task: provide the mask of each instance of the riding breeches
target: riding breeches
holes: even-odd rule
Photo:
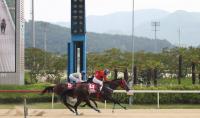
[[[103,86],[103,82],[100,80],[98,80],[95,76],[93,79],[93,82],[99,85],[100,85],[100,92]]]
[[[78,78],[77,78],[72,75],[69,76],[70,81],[75,81],[75,83],[77,83],[84,82]]]

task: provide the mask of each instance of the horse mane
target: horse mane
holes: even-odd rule
[[[114,89],[119,86],[119,83],[117,83],[123,79],[114,79],[110,81],[106,81],[105,80],[104,85],[108,86],[107,85],[111,88]]]
[[[104,82],[105,84],[109,83],[113,83],[117,81],[121,81],[123,79],[119,78],[121,79],[114,79],[110,81],[106,81]]]

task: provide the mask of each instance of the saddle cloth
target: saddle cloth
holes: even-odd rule
[[[97,84],[93,83],[89,83],[87,84],[88,88],[88,92],[91,93],[95,93],[99,91],[99,86]],[[66,85],[67,89],[74,89],[76,86],[76,84],[71,83],[67,83]]]
[[[89,93],[95,93],[99,91],[99,86],[97,84],[93,83],[88,83]]]

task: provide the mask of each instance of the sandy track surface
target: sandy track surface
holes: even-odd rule
[[[79,117],[84,118],[200,118],[200,109],[135,109],[123,110],[119,109],[115,110],[115,113],[112,113],[112,110],[108,109],[101,109],[101,113],[98,113],[90,109],[81,109],[80,108],[79,113],[83,113],[81,114],[83,115],[77,116],[73,114],[67,110],[61,109],[32,109],[30,110],[29,108],[29,114],[28,118],[75,118]],[[23,109],[0,109],[0,118],[23,118]]]

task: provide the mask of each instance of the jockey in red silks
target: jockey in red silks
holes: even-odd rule
[[[99,85],[100,85],[100,92],[103,86],[103,82],[105,81],[109,81],[107,77],[110,73],[111,72],[107,69],[103,70],[100,70],[96,71],[93,79],[93,82]]]

